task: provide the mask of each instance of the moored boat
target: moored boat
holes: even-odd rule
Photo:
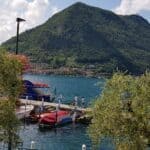
[[[54,111],[49,113],[45,113],[40,115],[39,126],[41,128],[45,127],[52,128],[53,128],[64,125],[65,124],[70,123],[74,120],[72,120],[72,116],[71,116],[69,111],[63,110],[57,110],[59,111]]]
[[[39,83],[34,83],[28,80],[23,80],[23,86],[24,90],[22,94],[21,93],[20,98],[24,99],[35,100],[41,100],[43,99],[45,101],[50,102],[54,101],[55,97],[50,94],[49,95],[45,94],[40,90],[38,89],[41,88],[48,88],[50,87],[46,84],[42,83],[37,82]]]
[[[22,119],[27,117],[31,114],[30,113],[34,108],[34,106],[32,105],[22,105],[24,106],[20,106],[20,107],[16,109],[16,115],[18,119]]]
[[[27,121],[31,123],[37,123],[40,119],[42,115],[43,118],[44,115],[48,115],[49,113],[54,111],[54,108],[53,107],[43,106],[43,107],[41,112],[41,107],[37,106],[34,106],[34,108],[30,113],[29,117],[26,118]]]

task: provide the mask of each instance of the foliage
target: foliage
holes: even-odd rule
[[[150,73],[146,73],[143,75],[138,77],[134,77],[129,75],[125,75],[121,73],[115,73],[112,78],[108,80],[103,91],[102,96],[98,98],[94,105],[92,113],[93,117],[92,122],[88,129],[88,132],[94,143],[98,143],[105,137],[111,137],[116,145],[116,148],[120,150],[139,150],[146,149],[147,144],[150,144],[150,115],[149,117],[150,111]]]
[[[57,55],[56,57],[55,55],[51,61],[51,65],[55,68],[63,66],[66,64],[66,59],[64,55]]]
[[[150,55],[150,24],[146,20],[139,16],[135,15],[127,16],[123,16],[117,15],[112,12],[105,10],[99,8],[91,7],[82,3],[76,3],[68,8],[56,14],[52,17],[45,23],[33,29],[29,30],[25,32],[20,35],[19,42],[20,52],[27,54],[31,58],[34,63],[37,62],[47,63],[51,66],[58,67],[61,65],[68,66],[68,63],[64,63],[64,59],[62,60],[58,59],[62,54],[65,56],[65,60],[71,57],[75,57],[75,64],[80,66],[88,64],[94,64],[97,68],[101,63],[101,72],[107,72],[111,73],[117,68],[123,71],[129,70],[128,71],[135,74],[144,72],[146,69],[150,69],[150,65],[149,61]],[[2,45],[6,47],[13,52],[15,50],[16,38],[14,37],[9,40]],[[53,62],[49,61],[49,57],[54,57]]]
[[[8,143],[8,149],[11,150],[14,145],[15,147],[16,142],[19,138],[17,134],[18,126],[19,126],[19,122],[15,114],[16,103],[18,99],[19,95],[21,91],[22,84],[21,77],[22,68],[20,63],[17,58],[13,57],[7,53],[3,50],[1,50],[0,55],[0,141],[2,141]]]
[[[0,122],[0,141],[4,141],[2,142],[10,144],[9,143],[9,142],[11,143],[11,147],[15,147],[18,141],[20,140],[18,134],[17,135],[18,131],[18,128],[20,124],[19,120],[16,117],[14,109],[15,111],[15,105],[12,101],[4,99],[0,99],[0,119],[1,117]]]
[[[6,53],[2,50],[1,49],[0,56],[0,95],[3,96],[8,97],[10,99],[14,100],[19,97],[18,96],[20,93],[20,91],[22,83],[21,78],[19,79],[20,74],[21,76],[21,65],[18,61],[18,60],[12,57]]]
[[[16,59],[21,65],[22,69],[22,71],[25,71],[29,69],[30,68],[29,59],[24,55],[17,55],[9,54],[9,57],[12,58]]]

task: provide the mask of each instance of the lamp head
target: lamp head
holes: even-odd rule
[[[27,21],[21,18],[16,18],[16,21],[18,22]]]

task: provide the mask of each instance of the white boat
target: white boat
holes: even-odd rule
[[[20,106],[20,107],[16,109],[16,115],[18,119],[22,119],[29,116],[31,111],[33,110],[34,106],[32,105],[22,105],[24,106]]]

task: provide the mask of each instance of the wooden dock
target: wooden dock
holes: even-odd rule
[[[20,99],[20,102],[24,104],[29,104],[33,105],[42,106],[43,105],[44,106],[48,106],[56,108],[58,105],[58,103],[46,102],[39,101],[35,100],[32,100]],[[60,109],[73,110],[75,109],[75,106],[63,104],[60,104]],[[76,107],[76,110],[81,111],[87,113],[85,112],[90,112],[91,110],[91,108],[86,108]]]

